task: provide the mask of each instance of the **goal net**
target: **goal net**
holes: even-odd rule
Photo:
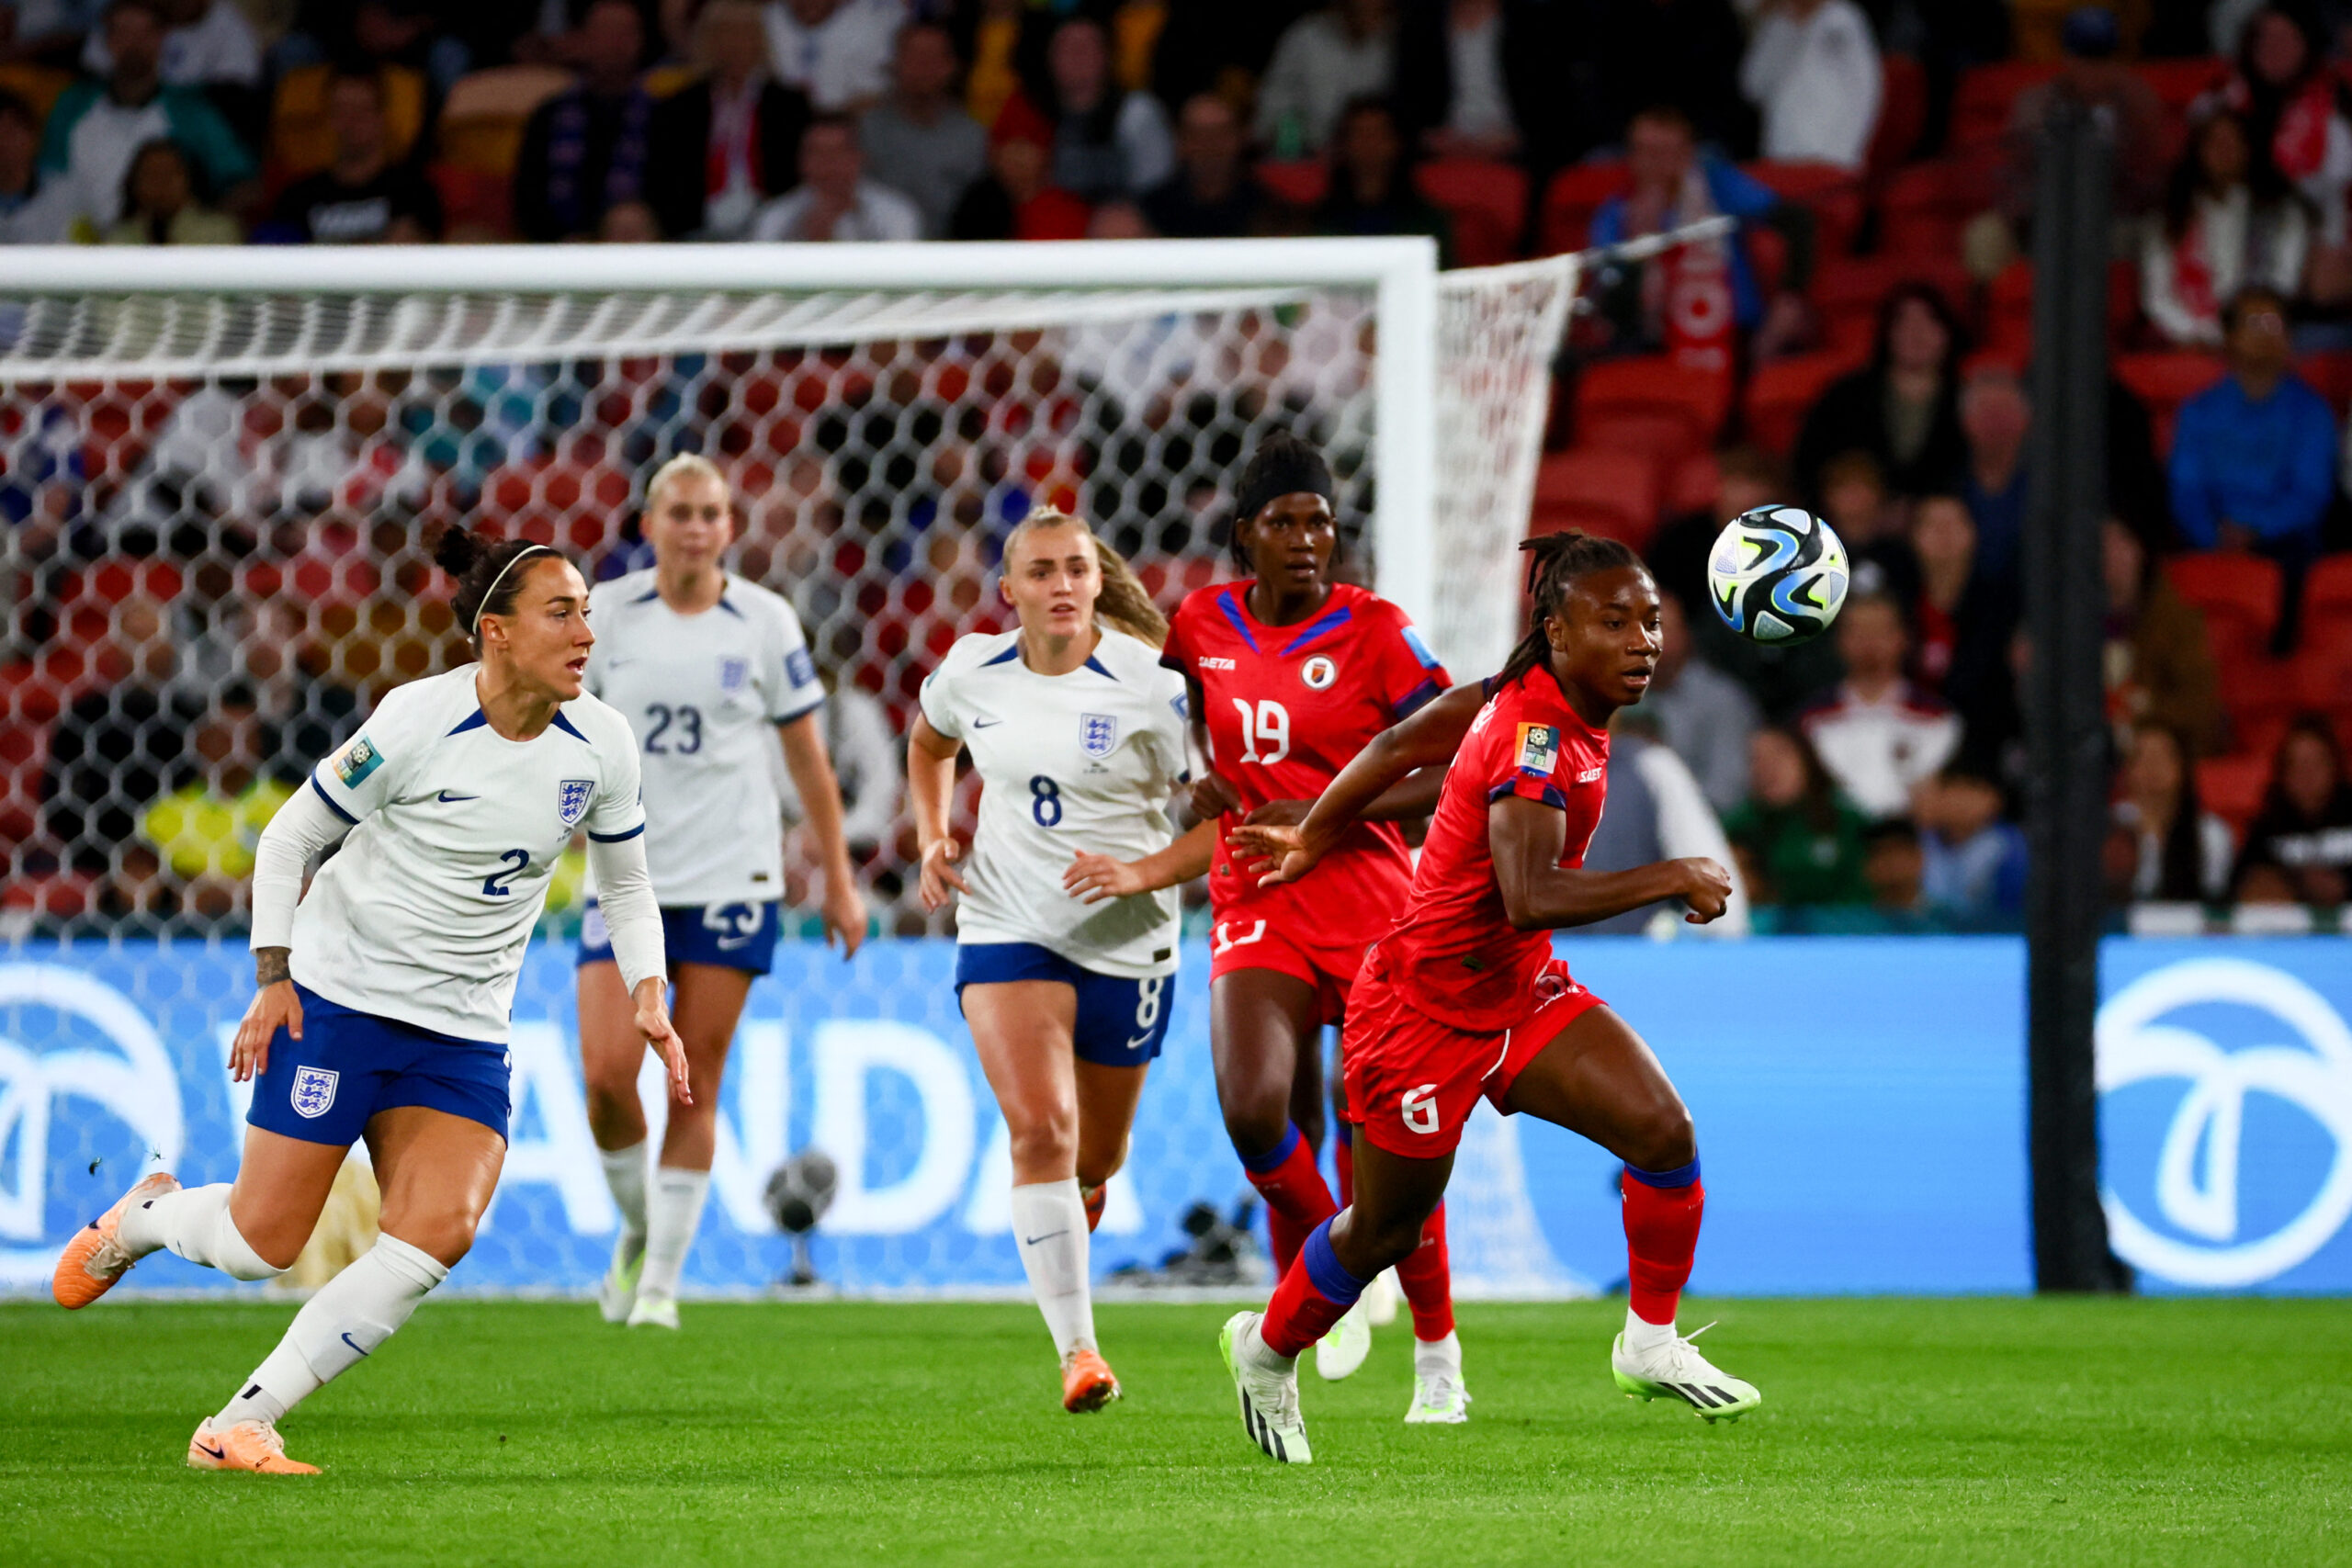
[[[647,475],[675,452],[705,452],[734,482],[741,525],[732,566],[793,602],[835,696],[827,719],[849,797],[850,835],[883,931],[910,937],[948,929],[916,902],[899,744],[922,678],[958,635],[1008,626],[992,575],[1006,530],[1042,502],[1087,515],[1165,605],[1232,570],[1224,552],[1233,480],[1262,435],[1287,427],[1323,446],[1336,473],[1346,571],[1407,605],[1459,680],[1496,668],[1520,629],[1517,543],[1525,532],[1555,354],[1576,283],[1574,258],[1440,275],[1425,241],[986,245],[15,254],[0,302],[0,936],[231,939],[241,932],[252,839],[288,784],[358,726],[384,690],[469,658],[424,541],[451,522],[560,545],[595,580],[649,562],[634,519]],[[753,1134],[740,1124],[724,1199],[755,1224]],[[568,1016],[568,996],[518,998],[516,1015]],[[526,985],[564,989],[567,976],[535,961]],[[787,890],[808,908],[808,864],[796,862]],[[576,902],[576,883],[559,882],[553,918]],[[0,1162],[27,1152],[0,1126]],[[234,1018],[234,987],[204,1016]]]

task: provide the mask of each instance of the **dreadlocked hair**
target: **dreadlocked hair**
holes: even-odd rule
[[[1532,602],[1530,628],[1492,682],[1496,689],[1516,682],[1547,660],[1551,649],[1544,626],[1547,618],[1562,614],[1569,592],[1576,580],[1593,571],[1643,566],[1638,555],[1623,542],[1572,529],[1522,541],[1518,548],[1531,556],[1525,592]]]
[[[1008,561],[1016,544],[1031,533],[1048,528],[1070,527],[1086,534],[1093,548],[1102,585],[1094,608],[1098,624],[1121,632],[1156,649],[1164,646],[1170,625],[1123,555],[1094,534],[1085,520],[1056,508],[1044,507],[1031,513],[1007,535],[1002,554]]]

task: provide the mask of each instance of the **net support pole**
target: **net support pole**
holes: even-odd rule
[[[1397,252],[1384,268],[1377,288],[1375,471],[1377,477],[1373,530],[1378,590],[1423,626],[1436,621],[1440,565],[1436,545],[1437,389],[1439,370],[1436,249],[1433,241],[1423,240],[1412,250]]]
[[[2031,649],[2023,703],[2029,763],[2027,823],[2030,852],[2028,896],[2029,1126],[2036,1288],[2046,1292],[2128,1289],[2128,1274],[2110,1254],[2101,1201],[2094,1047],[2108,756],[2101,665],[2104,592],[2098,537],[2105,512],[2107,379],[2106,343],[2111,148],[2092,115],[2060,98],[2041,130],[2035,209],[2032,403],[2030,504],[2024,560],[2026,625]]]

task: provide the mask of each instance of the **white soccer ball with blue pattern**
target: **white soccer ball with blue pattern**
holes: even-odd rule
[[[1725,525],[1711,550],[1708,565],[1709,594],[1718,615],[1731,630],[1758,644],[1780,647],[1804,643],[1825,632],[1835,619],[1847,595],[1851,573],[1844,545],[1826,522],[1797,507],[1774,504],[1752,509]]]

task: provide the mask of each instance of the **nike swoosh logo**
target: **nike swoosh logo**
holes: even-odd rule
[[[989,718],[988,719],[976,719],[971,727],[975,728],[990,728],[1004,722],[999,718]]]
[[[202,1452],[216,1460],[226,1461],[225,1450],[198,1442],[195,1446]]]
[[[1065,1235],[1070,1234],[1068,1226],[1043,1235],[1024,1237],[1025,1245],[1036,1246],[1046,1240]]]
[[[345,1343],[364,1358],[372,1353],[356,1345],[346,1332],[339,1336]]]
[[[1146,1035],[1131,1038],[1126,1043],[1125,1048],[1129,1050],[1139,1050],[1149,1043],[1150,1036],[1148,1032]]]
[[[456,795],[445,790],[438,795],[437,799],[439,803],[447,804],[479,799],[479,795]]]

